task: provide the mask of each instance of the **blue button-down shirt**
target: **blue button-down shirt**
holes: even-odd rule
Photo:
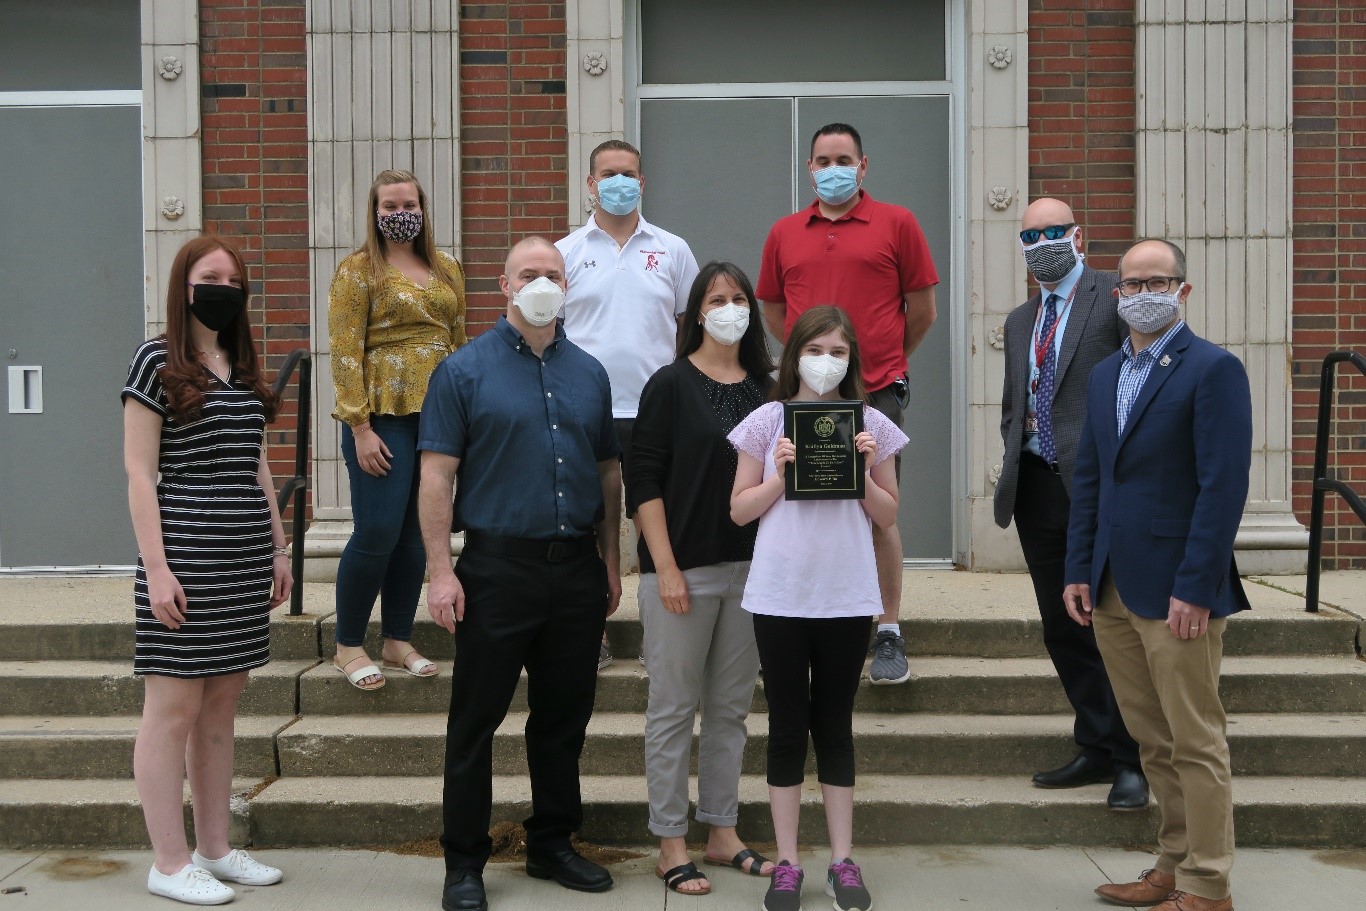
[[[1030,368],[1027,401],[1027,413],[1031,416],[1037,416],[1036,385],[1040,369],[1040,365],[1036,356],[1038,337],[1043,315],[1043,306],[1051,294],[1057,294],[1059,298],[1053,346],[1055,359],[1059,357],[1071,307],[1065,305],[1079,282],[1085,263],[1079,258],[1077,263],[1067,275],[1059,281],[1053,291],[1040,287],[1041,303],[1035,320],[1029,357]],[[1026,432],[1024,448],[1035,455],[1042,457],[1038,432]]]
[[[1131,409],[1152,369],[1167,345],[1184,325],[1184,320],[1178,319],[1162,336],[1142,351],[1135,354],[1131,337],[1125,339],[1121,347],[1122,357],[1118,378],[1116,402],[1117,433],[1123,434]]]
[[[598,463],[619,457],[619,446],[613,425],[611,392],[607,374],[598,361],[566,339],[561,326],[540,357],[504,316],[492,328],[445,359],[433,373],[422,411],[418,448],[460,458],[455,504],[456,528],[512,537],[543,539],[588,535],[605,514]]]

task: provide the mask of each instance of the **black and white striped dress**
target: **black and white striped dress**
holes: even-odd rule
[[[170,414],[160,372],[167,359],[167,342],[161,337],[144,343],[135,352],[122,398],[132,397],[162,416],[157,494],[164,548],[168,566],[185,591],[188,608],[186,622],[173,631],[156,620],[150,608],[145,570],[140,554],[134,588],[136,611],[134,673],[200,677],[233,673],[264,665],[269,659],[269,609],[273,568],[270,510],[257,476],[265,423],[263,405],[251,391],[234,380],[231,386],[217,379],[205,394],[202,418],[183,424]]]

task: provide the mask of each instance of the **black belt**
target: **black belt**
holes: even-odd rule
[[[1049,463],[1040,456],[1035,454],[1029,450],[1021,450],[1021,457],[1027,457],[1056,475],[1061,476],[1061,471],[1060,467],[1057,462]]]
[[[592,534],[575,538],[563,539],[534,539],[498,536],[468,529],[465,533],[464,549],[498,555],[543,560],[550,563],[559,563],[596,550],[596,537]]]

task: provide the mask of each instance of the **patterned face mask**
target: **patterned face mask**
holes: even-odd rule
[[[1120,297],[1118,304],[1118,316],[1132,328],[1141,333],[1150,334],[1154,333],[1170,324],[1179,313],[1179,298],[1184,282],[1173,293],[1161,293],[1144,291],[1129,297]]]
[[[1071,235],[1054,240],[1042,240],[1031,246],[1022,246],[1027,267],[1038,281],[1051,283],[1060,281],[1070,273],[1078,261],[1077,253]]]
[[[405,210],[396,212],[377,215],[377,225],[382,235],[388,240],[395,243],[409,243],[417,237],[421,230],[423,222],[423,214],[419,211],[409,211]]]

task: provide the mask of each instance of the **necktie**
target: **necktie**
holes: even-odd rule
[[[1053,340],[1059,295],[1049,294],[1045,304],[1043,319],[1039,332],[1037,345],[1043,346],[1042,350],[1035,348],[1039,361],[1039,380],[1036,395],[1036,411],[1038,422],[1039,444],[1043,459],[1051,464],[1057,461],[1051,414],[1056,361]]]

